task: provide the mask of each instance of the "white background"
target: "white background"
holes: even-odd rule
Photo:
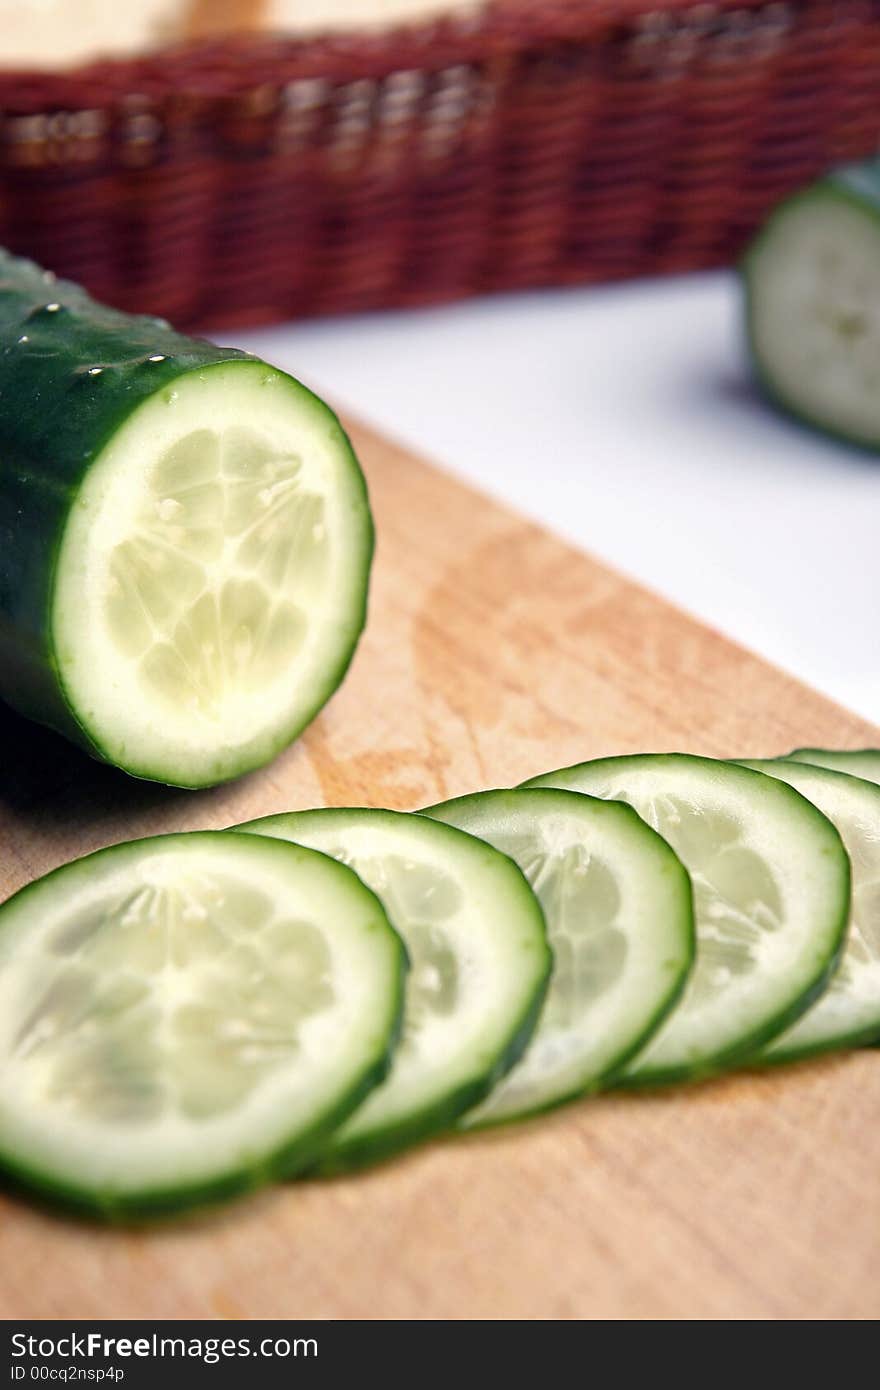
[[[753,391],[744,357],[736,279],[722,274],[488,299],[445,308],[301,323],[228,337],[283,367],[330,399],[640,580],[870,719],[880,720],[880,667],[877,638],[880,585],[880,461],[813,435],[775,414]]]

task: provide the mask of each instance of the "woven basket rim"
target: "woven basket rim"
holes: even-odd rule
[[[0,103],[5,109],[45,107],[64,108],[112,104],[135,93],[154,100],[181,92],[223,98],[268,82],[283,83],[299,79],[354,80],[409,70],[434,70],[454,64],[499,59],[530,47],[555,42],[597,42],[639,22],[652,23],[659,38],[665,22],[692,16],[711,25],[732,14],[777,10],[787,15],[816,0],[638,0],[499,0],[491,0],[480,9],[374,31],[355,30],[305,37],[268,33],[230,35],[165,46],[134,57],[101,59],[64,69],[18,68],[0,69]]]

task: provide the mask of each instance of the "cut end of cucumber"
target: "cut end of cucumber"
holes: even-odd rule
[[[765,387],[785,407],[805,421],[856,443],[875,447],[880,444],[880,210],[876,186],[871,194],[831,177],[787,201],[775,212],[753,243],[745,262],[749,335],[756,364]]]
[[[342,430],[325,407],[295,382],[261,363],[238,361],[187,373],[149,398],[113,439],[87,475],[65,536],[56,579],[53,629],[59,672],[75,716],[100,753],[136,774],[183,785],[209,785],[261,764],[302,729],[338,685],[363,624],[372,531],[362,479]]]
[[[296,659],[305,641],[308,623],[305,609],[291,598],[287,572],[295,569],[299,588],[307,600],[320,590],[328,561],[322,497],[304,490],[298,478],[303,463],[297,455],[279,456],[270,439],[252,428],[234,427],[223,432],[202,428],[186,435],[162,455],[145,480],[145,494],[129,535],[110,551],[104,618],[118,654],[139,664],[142,682],[153,697],[173,708],[185,703],[199,721],[221,722],[225,706],[274,683]]]

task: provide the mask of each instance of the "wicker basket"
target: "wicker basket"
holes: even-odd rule
[[[148,309],[189,325],[226,325],[448,299],[482,292],[688,269],[730,261],[774,201],[830,163],[871,153],[880,141],[880,3],[876,0],[726,0],[709,5],[687,0],[553,0],[545,4],[503,0],[474,16],[384,34],[301,41],[251,37],[201,43],[137,60],[104,63],[66,73],[0,73],[0,241],[89,286],[96,295],[129,309]]]

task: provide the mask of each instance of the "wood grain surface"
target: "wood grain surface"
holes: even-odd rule
[[[101,1230],[5,1197],[0,1218],[0,1316],[12,1317],[330,1318],[868,1319],[880,1314],[880,1052],[866,1051],[766,1074],[744,1074],[664,1094],[591,1099],[505,1133],[433,1144],[357,1178],[289,1185],[177,1224],[143,1231]],[[325,804],[372,804],[407,809],[479,788],[510,784],[547,768],[612,752],[680,750],[727,756],[776,754],[796,744],[866,745],[880,733],[604,567],[363,430],[354,431],[376,507],[379,540],[369,628],[345,686],[299,743],[261,773],[212,792],[184,793],[132,781],[8,714],[2,715],[0,897],[62,861],[115,841],[170,829],[222,826],[268,812]]]

